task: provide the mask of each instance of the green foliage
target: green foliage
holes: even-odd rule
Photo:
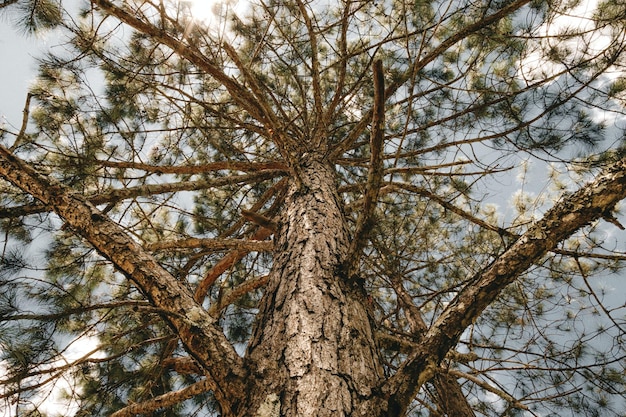
[[[37,32],[54,28],[62,24],[63,18],[63,10],[61,2],[57,0],[29,0],[16,2],[6,1],[2,3],[17,3],[15,8],[8,9],[7,11],[15,11],[13,16],[16,26],[26,33],[33,34]],[[0,4],[1,11],[5,4]]]
[[[35,167],[89,198],[192,292],[230,256],[235,257],[198,298],[215,315],[228,338],[242,353],[249,340],[263,290],[260,284],[229,298],[239,288],[269,273],[272,253],[257,253],[222,240],[267,239],[264,230],[242,216],[242,210],[252,210],[272,219],[285,200],[288,159],[321,152],[335,165],[339,195],[351,228],[356,224],[370,168],[370,120],[375,91],[370,76],[373,59],[382,59],[387,89],[383,154],[384,178],[358,273],[364,280],[378,333],[412,344],[421,337],[408,317],[412,306],[429,327],[461,288],[474,282],[481,270],[502,254],[540,213],[623,151],[624,70],[623,1],[605,1],[589,18],[593,28],[559,27],[555,22],[578,5],[573,2],[534,2],[489,24],[470,26],[512,3],[507,1],[401,1],[310,2],[303,6],[313,17],[311,30],[296,1],[256,2],[210,28],[193,19],[179,2],[113,2],[125,11],[158,29],[158,36],[134,31],[96,7],[71,16],[56,1],[23,1],[15,5],[18,27],[27,32],[55,28],[67,39],[62,52],[41,58],[27,130],[14,152]],[[170,363],[187,355],[162,312],[69,228],[28,196],[2,182],[0,228],[4,238],[0,264],[0,369],[11,369],[0,381],[0,394],[16,401],[21,414],[27,415],[51,386],[37,383],[51,376],[72,381],[67,403],[76,403],[76,416],[106,416],[132,402],[140,403],[200,381],[201,375],[177,371]],[[444,366],[466,374],[461,386],[478,415],[619,415],[624,406],[624,309],[588,278],[622,272],[624,247],[604,223],[592,225],[541,260],[512,286],[467,330],[456,351],[477,355],[474,361],[446,359]],[[205,393],[153,413],[165,416],[210,415],[218,409],[212,393]],[[437,397],[429,383],[415,400],[413,415],[436,415]],[[391,375],[406,358],[404,347],[383,346],[385,371]],[[88,355],[67,359],[71,345],[95,340]],[[520,184],[510,178],[527,159],[542,168],[523,170]],[[280,149],[279,135],[297,141],[298,149]],[[227,85],[230,79],[251,95],[239,97]],[[266,178],[233,179],[265,171]],[[602,49],[589,39],[606,36]],[[468,30],[445,49],[436,48]],[[227,43],[237,52],[237,60],[228,54]],[[551,172],[541,161],[554,162]],[[210,68],[221,70],[222,80]]]

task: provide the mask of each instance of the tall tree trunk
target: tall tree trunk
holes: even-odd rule
[[[259,384],[254,389],[247,408],[248,415],[313,416],[373,416],[370,401],[376,394],[372,391],[382,382],[383,374],[373,335],[364,292],[358,282],[350,282],[342,272],[349,246],[349,236],[345,218],[340,207],[333,169],[319,160],[308,160],[299,173],[299,181],[292,184],[276,235],[276,255],[251,342],[248,349],[248,357]]]

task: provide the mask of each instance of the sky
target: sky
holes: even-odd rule
[[[13,132],[17,132],[21,123],[24,105],[29,87],[34,80],[37,68],[36,57],[41,56],[57,43],[52,35],[36,36],[22,34],[12,26],[7,18],[0,18],[0,55],[2,59],[0,66],[0,128]],[[604,277],[607,287],[619,290],[611,296],[615,298],[616,305],[623,301],[623,289],[626,285],[622,277]],[[609,227],[607,231],[607,237],[613,234],[614,230]],[[9,135],[8,140],[9,146],[14,140]],[[517,186],[513,178],[510,178],[513,187]],[[2,417],[1,407],[0,403],[0,417]],[[626,224],[622,216],[622,222]]]
[[[9,125],[14,127],[8,130],[18,130],[21,123],[22,113],[29,85],[33,81],[36,71],[36,64],[33,58],[37,55],[37,51],[45,47],[47,39],[19,34],[6,18],[1,18],[0,23],[0,57],[2,57],[2,64],[0,64],[0,125],[5,128]]]

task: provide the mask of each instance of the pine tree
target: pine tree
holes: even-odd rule
[[[600,278],[620,272],[626,258],[617,203],[626,197],[624,135],[626,48],[626,4],[612,0],[600,2],[594,12],[576,2],[486,1],[261,1],[216,3],[211,21],[194,18],[191,2],[93,0],[85,2],[0,1],[0,12],[26,34],[46,31],[61,44],[40,60],[38,77],[26,99],[23,125],[3,127],[0,150],[2,257],[0,279],[0,394],[4,415],[150,416],[620,416],[625,406],[625,311],[621,296],[602,287]],[[509,198],[506,185],[519,171],[522,187]],[[60,391],[64,394],[61,412],[47,406]]]

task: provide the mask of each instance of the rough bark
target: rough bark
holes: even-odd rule
[[[290,190],[276,236],[276,256],[248,352],[249,362],[253,364],[255,380],[262,381],[251,401],[248,415],[317,416],[373,416],[370,401],[383,376],[362,288],[360,282],[352,282],[342,273],[349,245],[349,237],[345,219],[339,204],[332,167],[315,160],[305,161],[301,173],[301,186],[294,184]],[[262,414],[269,410],[277,414]]]

